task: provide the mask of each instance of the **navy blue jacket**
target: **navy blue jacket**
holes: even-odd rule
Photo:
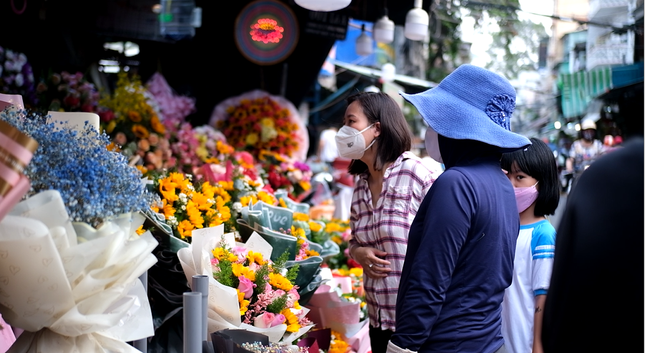
[[[515,247],[519,229],[519,218],[512,184],[501,170],[499,150],[483,143],[467,140],[454,140],[439,136],[440,149],[446,169],[435,182],[423,201],[410,228],[407,252],[401,278],[396,309],[397,328],[390,341],[400,347],[419,352],[493,352],[501,347],[503,340],[501,333],[501,305],[505,288],[511,284]]]

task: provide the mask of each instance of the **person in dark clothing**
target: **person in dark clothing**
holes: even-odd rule
[[[644,186],[644,146],[642,137],[635,137],[621,148],[601,157],[583,173],[569,196],[557,233],[553,272],[545,307],[542,331],[542,343],[545,353],[570,352],[634,352],[643,348],[643,301],[644,279],[643,263],[644,231]],[[598,288],[610,288],[605,305],[598,305],[604,299],[599,297]]]
[[[490,71],[471,65],[462,65],[449,75],[436,87],[418,94],[400,94],[416,107],[428,125],[425,140],[426,149],[432,158],[445,165],[445,171],[439,176],[421,204],[411,227],[396,305],[396,328],[388,345],[388,353],[419,352],[477,352],[488,353],[504,351],[501,330],[501,304],[505,290],[511,283],[516,240],[519,232],[519,219],[513,186],[501,169],[500,160],[502,153],[516,150],[532,144],[528,139],[510,131],[510,119],[515,106],[515,90],[506,79]]]

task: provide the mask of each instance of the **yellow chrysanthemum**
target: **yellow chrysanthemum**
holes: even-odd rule
[[[136,229],[136,233],[139,235],[141,235],[147,231],[144,228],[143,230],[143,225],[142,225],[140,226]]]
[[[291,332],[295,332],[299,331],[301,327],[299,325],[297,316],[288,308],[286,308],[281,311],[281,314],[285,316],[287,325],[287,327],[286,331]]]
[[[213,206],[213,202],[209,201],[209,199],[207,196],[200,192],[194,192],[196,193],[192,193],[192,197],[191,200],[201,212],[211,208]]]
[[[257,203],[257,199],[256,195],[251,194],[249,195],[243,196],[240,198],[240,202],[242,206],[243,207],[247,207],[251,201],[254,205],[255,204]]]
[[[142,118],[140,114],[136,111],[129,111],[127,114],[128,117],[131,121],[136,122],[141,122]]]
[[[232,268],[233,274],[237,277],[243,276],[250,280],[254,282],[256,278],[255,276],[255,272],[249,268],[241,264],[237,263],[233,263]]]
[[[321,256],[320,255],[317,251],[311,249],[307,249],[306,251],[305,249],[305,253],[307,257],[317,256]]]
[[[259,265],[260,265],[264,264],[264,260],[262,254],[259,252],[249,251],[247,254],[247,259],[248,259],[250,263],[256,263]]]
[[[311,231],[313,232],[317,232],[321,230],[322,229],[322,225],[321,224],[317,222],[309,221],[308,223]]]
[[[148,138],[149,136],[149,132],[147,128],[140,124],[136,124],[132,126],[131,130],[137,138],[142,139]]]
[[[192,230],[194,230],[195,229],[192,223],[188,220],[182,220],[177,227],[177,229],[182,239],[192,236]]]
[[[257,196],[258,200],[262,201],[267,204],[274,205],[276,204],[276,197],[272,194],[269,193],[265,191],[260,191]]]
[[[178,196],[176,193],[177,184],[173,182],[170,178],[165,178],[159,181],[159,191],[164,199],[168,200],[168,203],[172,203],[178,200]]]
[[[340,224],[333,222],[329,222],[331,223],[327,223],[325,228],[325,232],[331,233],[334,232],[340,232],[344,231],[344,228],[339,225]]]
[[[274,273],[269,273],[269,283],[275,288],[281,289],[285,291],[289,291],[293,288],[293,284],[286,278],[280,274]]]
[[[301,188],[305,191],[306,191],[310,190],[311,186],[311,183],[307,181],[301,181],[298,183]]]
[[[309,221],[309,217],[307,214],[299,212],[294,212],[293,215],[293,220],[296,221],[302,221],[307,222]]]
[[[161,122],[158,117],[158,116],[155,115],[151,118],[150,123],[150,124],[153,130],[158,133],[161,134],[165,134],[166,130],[164,125]]]
[[[175,215],[176,211],[176,210],[171,203],[170,205],[166,199],[163,199],[162,202],[162,211],[167,220],[170,217]]]
[[[250,303],[250,301],[245,299],[244,298],[245,293],[238,291],[240,290],[236,289],[238,297],[238,299],[240,307],[240,316],[245,315],[246,311],[248,310],[248,306]]]
[[[218,140],[216,144],[217,151],[221,154],[231,154],[234,152],[234,148],[231,146],[219,140]]]
[[[202,214],[198,208],[196,202],[195,204],[192,200],[187,203],[186,208],[186,212],[190,221],[194,226],[194,227],[199,229],[203,228],[204,223],[204,219],[202,215]]]
[[[231,191],[234,190],[234,182],[232,181],[219,181],[218,184],[219,185],[225,190],[227,191]]]
[[[259,139],[259,137],[257,133],[250,133],[246,136],[245,141],[245,143],[252,146],[258,143]]]

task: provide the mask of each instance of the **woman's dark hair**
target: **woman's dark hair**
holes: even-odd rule
[[[362,109],[370,124],[379,122],[381,132],[377,139],[377,149],[376,156],[373,167],[377,170],[382,170],[387,163],[394,162],[402,153],[411,149],[411,134],[409,126],[398,104],[387,94],[380,92],[363,92],[352,95],[346,99],[348,105],[354,102],[358,102]],[[366,172],[368,169],[366,164],[359,160],[352,160],[348,168],[348,172],[353,175],[357,175]]]
[[[538,195],[535,206],[534,213],[537,217],[554,214],[559,202],[560,192],[560,187],[558,179],[557,164],[553,153],[546,143],[539,139],[535,138],[529,138],[532,144],[526,148],[503,154],[501,160],[501,168],[510,172],[514,161],[519,170],[536,179],[538,183]]]

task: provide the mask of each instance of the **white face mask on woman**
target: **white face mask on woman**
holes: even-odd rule
[[[365,151],[373,145],[376,139],[371,142],[369,146],[365,147],[365,139],[362,133],[372,127],[375,124],[372,124],[360,131],[356,129],[346,125],[341,128],[336,135],[335,138],[339,155],[344,158],[353,159],[359,159],[363,157]]]

